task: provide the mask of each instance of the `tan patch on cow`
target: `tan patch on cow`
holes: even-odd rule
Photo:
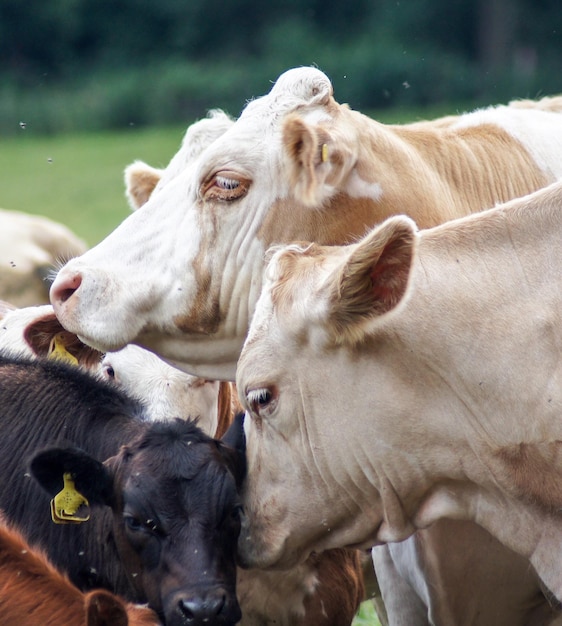
[[[562,96],[549,96],[541,98],[539,101],[526,99],[510,101],[509,107],[528,109],[536,109],[554,112],[562,112]]]
[[[452,119],[445,124],[418,124],[390,127],[375,123],[360,138],[355,173],[364,183],[380,186],[378,198],[350,196],[343,188],[319,207],[306,206],[294,198],[279,200],[272,205],[258,233],[265,246],[308,240],[327,245],[347,244],[363,236],[369,229],[393,215],[404,214],[412,217],[420,228],[427,228],[495,205],[537,190],[550,182],[521,143],[499,127],[491,124],[454,129]],[[316,141],[310,151],[313,164],[320,162],[320,153]],[[339,124],[358,124],[362,119],[345,119],[340,115]],[[298,162],[302,161],[303,146],[297,152]],[[330,159],[338,152],[330,146]],[[314,176],[313,169],[308,172],[309,177]]]
[[[378,212],[377,203],[370,198],[352,198],[343,192],[336,196],[324,207],[316,209],[311,209],[289,200],[279,200],[274,203],[268,213],[257,235],[263,242],[266,249],[272,245],[288,243],[296,241],[314,241],[323,245],[341,245],[354,242],[363,237],[370,228],[379,221],[375,216]]]
[[[125,170],[125,175],[126,193],[130,206],[135,210],[141,207],[147,202],[160,179],[162,175],[162,171],[152,167],[140,161],[138,161],[128,166]]]
[[[196,283],[197,287],[197,291],[194,297],[190,302],[192,306],[187,314],[182,315],[178,315],[173,318],[174,323],[178,329],[185,333],[208,335],[216,333],[220,325],[222,319],[218,297],[213,297],[212,282],[212,274],[208,270],[204,270],[198,259],[194,265],[194,271],[197,277]]]
[[[507,471],[504,478],[509,489],[516,488],[519,496],[534,504],[556,509],[562,508],[562,483],[560,471],[562,467],[562,442],[556,442],[537,444],[519,444],[503,448],[497,453],[497,457]]]
[[[550,182],[521,143],[501,128],[491,124],[431,132],[428,128],[422,130],[413,130],[406,127],[393,127],[398,136],[406,141],[423,166],[417,181],[412,180],[411,166],[406,158],[395,161],[396,184],[399,188],[395,190],[405,201],[400,212],[404,212],[418,221],[416,214],[421,212],[431,220],[432,224],[419,223],[424,227],[435,224],[435,216],[451,213],[455,217],[488,208],[539,189]],[[425,207],[419,207],[420,191],[425,192],[433,189],[437,196],[437,212],[428,201]],[[408,181],[412,186],[410,195],[404,188]]]

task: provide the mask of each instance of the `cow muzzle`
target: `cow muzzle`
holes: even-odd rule
[[[200,593],[187,596],[185,593],[177,592],[167,603],[169,608],[166,612],[166,625],[171,626],[233,626],[240,621],[242,616],[240,607],[235,593],[221,586],[217,586]]]

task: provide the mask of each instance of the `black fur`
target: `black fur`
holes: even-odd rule
[[[192,537],[184,527],[192,516],[201,515],[202,524],[223,529],[223,511],[236,511],[238,504],[235,480],[230,470],[235,464],[232,459],[224,460],[234,451],[205,435],[194,423],[180,420],[158,423],[149,422],[141,405],[110,386],[73,366],[46,360],[33,361],[0,355],[0,505],[9,521],[16,524],[30,543],[42,546],[55,564],[68,573],[72,581],[82,589],[105,587],[133,601],[147,601],[171,623],[184,618],[167,613],[164,599],[158,600],[159,589],[144,575],[128,576],[126,570],[130,566],[136,571],[141,560],[135,550],[142,555],[144,569],[155,568],[170,543],[180,552],[188,541],[216,542],[217,535]],[[50,499],[62,486],[62,471],[72,471],[78,489],[84,489],[92,505],[104,501],[113,508],[92,506],[91,521],[81,524],[55,525],[50,518]],[[123,526],[123,505],[133,509],[138,499],[139,507],[151,508],[147,515],[171,537],[178,535],[176,541],[156,541],[158,533],[147,532],[147,547],[131,546],[129,529]],[[229,539],[222,555],[229,580],[235,578],[234,554],[239,528],[235,521],[227,527]],[[197,580],[197,559],[183,564],[186,570],[192,569]],[[44,491],[30,475],[30,464],[46,489]],[[238,605],[231,612],[235,617],[218,623],[235,623]],[[125,483],[132,486],[126,499],[121,489]],[[200,552],[208,551],[217,547],[200,545]],[[218,518],[209,522],[209,511]],[[223,446],[226,456],[218,452]]]

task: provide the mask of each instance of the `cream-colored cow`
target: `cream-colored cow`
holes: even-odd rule
[[[65,226],[42,216],[0,209],[0,298],[14,303],[19,306],[27,306],[49,303],[49,289],[55,273],[66,261],[85,252],[87,245]]]
[[[240,556],[248,566],[290,566],[312,552],[336,546],[361,546],[400,541],[443,518],[474,520],[511,549],[529,559],[548,589],[561,601],[562,473],[562,182],[489,211],[417,233],[411,219],[392,217],[357,243],[346,247],[290,246],[275,253],[267,271],[267,277],[238,366],[237,385],[247,411],[246,430],[248,474],[242,501],[246,517],[239,544]]]

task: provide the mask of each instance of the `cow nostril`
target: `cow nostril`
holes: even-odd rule
[[[57,302],[61,304],[66,302],[79,288],[82,282],[82,276],[78,273],[71,274],[73,275],[63,277],[59,275],[52,284],[50,296],[53,303]]]
[[[179,601],[179,607],[182,613],[187,620],[189,624],[195,625],[208,623],[210,619],[218,616],[224,609],[226,602],[226,596],[224,592],[211,597],[187,600],[183,599]]]

